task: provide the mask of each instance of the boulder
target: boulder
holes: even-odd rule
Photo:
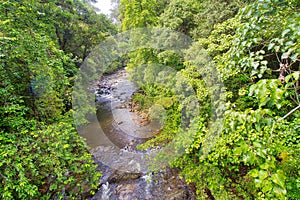
[[[129,173],[116,170],[108,177],[108,181],[111,185],[111,183],[117,183],[133,180],[135,180],[141,177],[143,175],[140,173]]]

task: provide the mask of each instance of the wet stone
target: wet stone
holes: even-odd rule
[[[140,173],[129,173],[121,172],[117,170],[116,170],[109,176],[108,181],[110,183],[115,183],[124,182],[132,180],[135,180],[141,177],[143,175]]]

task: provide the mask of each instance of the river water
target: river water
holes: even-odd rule
[[[167,167],[154,172],[150,171],[148,167],[150,155],[155,155],[154,151],[140,151],[136,150],[136,146],[146,141],[160,131],[161,127],[158,122],[149,122],[143,113],[134,112],[133,108],[130,101],[133,93],[137,91],[137,86],[128,79],[128,74],[125,69],[121,69],[112,74],[105,76],[97,83],[93,86],[97,99],[96,103],[97,107],[97,119],[79,132],[86,140],[87,144],[91,147],[91,151],[94,159],[103,175],[99,183],[99,191],[90,199],[95,200],[175,200],[196,199],[191,186],[187,185],[184,180],[180,179],[178,170]]]

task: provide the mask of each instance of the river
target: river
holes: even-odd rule
[[[146,115],[135,111],[131,103],[132,94],[137,91],[137,87],[129,80],[128,75],[125,69],[120,69],[114,73],[103,77],[93,86],[97,99],[96,103],[97,107],[97,119],[79,132],[86,139],[86,143],[91,147],[93,158],[98,165],[98,169],[103,175],[100,180],[99,185],[99,191],[90,200],[191,200],[196,199],[193,188],[185,183],[179,176],[179,170],[167,167],[154,172],[148,169],[149,156],[154,151],[137,151],[136,146],[146,141],[160,131],[161,128],[159,122],[149,122]]]

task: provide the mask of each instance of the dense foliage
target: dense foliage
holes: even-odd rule
[[[191,36],[195,41],[184,53],[184,57],[176,55],[172,52],[156,49],[142,48],[133,52],[128,55],[127,65],[134,78],[139,75],[139,67],[150,68],[155,63],[169,66],[177,70],[180,75],[186,78],[193,87],[199,104],[199,116],[197,116],[197,128],[193,127],[192,137],[183,137],[176,143],[179,147],[185,149],[185,153],[175,161],[169,163],[182,169],[182,174],[188,182],[195,182],[199,199],[300,199],[299,159],[300,107],[299,95],[300,23],[300,6],[298,1],[291,0],[229,1],[185,1],[177,0],[144,2],[137,0],[131,1],[121,0],[120,10],[122,26],[122,30],[126,30],[139,27],[165,27]],[[159,135],[142,145],[143,149],[158,145],[163,146],[174,139],[182,121],[182,102],[176,100],[176,96],[169,90],[154,83],[149,82],[141,87],[142,92],[136,94],[133,99],[146,111],[154,104],[159,104],[166,112],[164,127]],[[198,65],[205,66],[215,66],[226,91],[224,103],[209,101],[214,93],[220,88],[205,84],[204,78],[207,72],[197,70]],[[217,132],[209,123],[213,119],[212,108],[220,108],[221,112],[219,116],[223,128]],[[194,141],[188,146],[184,146],[187,140]],[[146,75],[141,79],[147,79]]]
[[[159,155],[160,162],[166,159],[170,165],[181,169],[182,176],[190,183],[195,183],[199,199],[300,199],[300,160],[299,156],[300,110],[299,82],[300,72],[300,5],[298,0],[209,0],[205,1],[189,0],[120,0],[119,10],[114,10],[114,15],[119,14],[121,31],[144,27],[153,28],[165,28],[193,38],[192,43],[175,51],[169,48],[158,48],[176,46],[180,41],[177,34],[165,34],[162,40],[157,40],[157,48],[143,47],[118,57],[114,38],[102,44],[112,48],[98,49],[96,58],[104,62],[112,57],[118,58],[104,71],[110,72],[118,66],[126,64],[133,80],[137,81],[140,91],[134,95],[133,101],[153,119],[159,120],[163,124],[162,131],[139,148],[151,148],[155,146],[168,146],[171,142],[175,146],[173,154],[180,152],[172,161],[164,155]],[[99,175],[84,142],[78,135],[73,125],[71,96],[72,88],[78,68],[94,47],[116,31],[110,20],[103,15],[95,13],[88,1],[75,0],[33,1],[2,0],[0,6],[0,165],[0,189],[1,199],[38,199],[85,198],[92,188],[96,188]],[[77,78],[85,83],[97,74],[97,64],[85,59],[92,67]],[[138,46],[150,38],[139,28],[132,36],[130,41]],[[78,98],[73,101],[75,108],[86,102],[84,88],[78,87]],[[198,103],[197,109],[186,109],[193,101]],[[85,112],[79,114],[79,119],[86,117]],[[188,96],[180,95],[183,89]],[[165,71],[161,70],[164,66],[170,67]]]
[[[0,199],[55,199],[67,197],[79,197],[88,194],[91,189],[96,187],[100,173],[95,171],[95,167],[83,139],[79,137],[73,125],[71,105],[71,88],[78,67],[94,45],[102,41],[106,35],[114,33],[115,29],[111,22],[103,15],[96,14],[92,7],[82,1],[33,1],[29,0],[19,1],[1,1],[0,6],[0,92],[1,96],[0,105]]]

